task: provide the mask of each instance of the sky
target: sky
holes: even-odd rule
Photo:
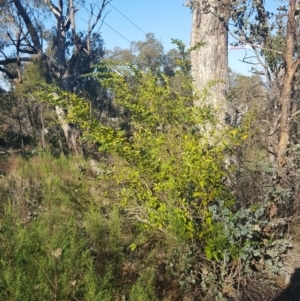
[[[146,33],[150,32],[154,33],[156,38],[162,42],[166,50],[172,48],[171,38],[177,38],[188,44],[190,40],[191,16],[189,8],[183,6],[184,0],[112,0],[112,7],[109,4],[105,22],[121,33],[124,37],[130,41],[134,40],[136,41],[144,39]],[[106,46],[110,49],[116,46],[123,48],[128,47],[129,43],[104,24],[101,29],[101,30]],[[141,29],[137,28],[115,9],[116,8]]]
[[[188,47],[190,44],[191,20],[191,13],[189,8],[184,6],[185,0],[113,0],[108,6],[107,13],[100,31],[105,43],[106,49],[112,49],[115,47],[128,48],[130,44],[129,41],[139,41],[145,39],[145,33],[152,32],[157,39],[161,41],[166,51],[174,47],[171,42],[171,38],[181,39]],[[250,75],[249,71],[252,66],[248,64],[240,62],[244,57],[246,51],[248,55],[251,54],[251,50],[247,50],[229,50],[229,65],[232,70],[243,74]]]

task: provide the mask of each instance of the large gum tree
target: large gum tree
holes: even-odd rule
[[[112,0],[103,0],[92,3],[86,8],[87,4],[83,1],[61,0],[54,1],[50,0],[16,0],[6,1],[0,0],[0,20],[1,24],[0,35],[0,71],[16,84],[21,84],[24,65],[28,62],[40,62],[46,69],[47,82],[55,81],[64,91],[71,91],[78,87],[78,80],[82,74],[91,72],[95,63],[98,63],[102,53],[101,46],[102,41],[98,31],[106,6]],[[56,111],[64,132],[69,149],[73,153],[77,153],[81,149],[76,143],[79,136],[79,131],[77,127],[64,121],[64,109],[57,107]],[[79,27],[76,21],[76,16],[85,13],[84,18],[86,28]]]
[[[200,91],[209,86],[210,93],[207,99],[215,108],[219,113],[220,124],[224,124],[225,120],[225,116],[228,117],[225,113],[228,108],[226,101],[229,85],[228,52],[228,43],[229,21],[231,25],[242,32],[245,28],[245,24],[250,24],[252,21],[250,17],[256,15],[261,21],[261,7],[264,0],[254,0],[249,2],[242,0],[187,0],[187,6],[191,7],[192,15],[191,46],[193,47],[200,43],[205,43],[205,47],[199,47],[191,52],[192,75],[196,91]],[[241,33],[237,39],[237,43],[244,43],[244,37]],[[196,100],[194,105],[199,106],[201,100]],[[259,27],[254,22],[252,27],[256,29]],[[209,84],[215,82],[213,86]],[[259,33],[262,30],[258,29]],[[229,117],[232,119],[229,112]]]
[[[192,21],[191,44],[192,47],[201,42],[205,42],[205,46],[197,48],[197,49],[191,52],[192,74],[196,88],[199,90],[203,89],[210,81],[217,80],[221,80],[211,88],[211,97],[208,97],[215,107],[222,106],[228,87],[228,35],[227,31],[228,17],[220,13],[218,7],[215,7],[213,2],[208,0],[192,0],[190,3],[192,11]],[[200,105],[197,100],[194,105]]]

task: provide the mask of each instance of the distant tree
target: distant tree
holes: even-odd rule
[[[266,95],[267,95],[267,90],[263,81],[259,75],[248,76],[230,71],[229,74],[229,82],[228,105],[230,114],[230,118],[229,122],[232,127],[238,127],[243,126],[243,123],[247,122],[250,133],[248,133],[248,138],[242,145],[239,150],[239,160],[242,162],[256,160],[258,156],[266,160],[268,160],[268,153],[266,144],[268,133],[268,123],[272,121],[272,112],[269,107]]]
[[[158,74],[163,72],[169,75],[174,75],[174,70],[176,67],[175,61],[179,56],[177,49],[172,49],[165,53],[162,43],[156,39],[153,33],[147,33],[145,41],[134,41],[130,43],[129,49],[123,49],[116,47],[112,50],[107,51],[106,56],[107,58],[119,61],[130,64],[141,70],[146,71],[151,71],[154,73]]]
[[[154,33],[147,33],[145,41],[133,41],[128,49],[122,49],[118,47],[115,48],[106,52],[106,58],[129,64],[143,71],[149,71],[158,76],[163,75],[168,75],[169,84],[175,89],[182,92],[181,87],[182,83],[181,78],[176,75],[176,71],[178,71],[178,65],[181,55],[178,50],[175,46],[167,52],[165,51],[161,42],[155,38]],[[127,76],[127,80],[130,81],[131,76]],[[189,56],[185,59],[189,60]],[[162,83],[163,81],[161,77]],[[189,55],[190,53],[186,54]]]

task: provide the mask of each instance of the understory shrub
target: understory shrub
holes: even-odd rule
[[[283,220],[271,220],[265,203],[244,208],[237,204],[234,195],[225,184],[227,179],[234,172],[234,166],[226,166],[225,162],[234,155],[235,148],[247,138],[247,123],[237,128],[222,127],[216,117],[216,110],[206,100],[209,89],[215,82],[210,82],[201,93],[192,94],[192,81],[189,74],[190,68],[187,58],[188,53],[180,41],[176,41],[183,59],[178,61],[177,77],[182,84],[179,92],[171,88],[165,75],[139,70],[135,67],[108,61],[98,68],[106,71],[89,76],[97,76],[101,83],[114,97],[116,103],[126,111],[129,117],[128,129],[124,130],[99,123],[92,115],[88,103],[74,94],[59,92],[53,100],[53,94],[49,93],[48,100],[67,108],[69,121],[75,122],[81,127],[83,134],[82,139],[98,146],[100,152],[110,157],[110,164],[102,163],[97,180],[101,188],[101,197],[109,203],[104,206],[97,202],[90,206],[83,223],[93,256],[96,273],[106,273],[113,295],[125,295],[132,301],[142,296],[147,300],[154,300],[173,291],[173,299],[182,300],[185,295],[196,301],[205,296],[215,300],[224,300],[230,290],[238,293],[241,275],[248,275],[256,270],[269,273],[278,272],[281,262],[280,256],[289,246],[284,240]],[[85,198],[74,197],[74,207],[82,207],[81,212],[85,212]],[[131,283],[123,280],[125,274],[130,275]],[[202,104],[199,108],[193,106],[195,99]],[[129,265],[129,257],[135,262]],[[158,279],[166,286],[158,285]]]

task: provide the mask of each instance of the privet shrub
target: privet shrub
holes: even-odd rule
[[[139,252],[145,245],[150,244],[150,250],[156,249],[165,252],[163,261],[166,268],[163,276],[166,281],[171,273],[182,291],[189,291],[191,297],[200,298],[201,294],[206,296],[210,295],[213,300],[224,300],[224,295],[238,287],[241,275],[252,272],[256,262],[260,262],[262,270],[270,272],[267,259],[273,258],[272,265],[278,268],[280,264],[279,256],[288,246],[275,236],[265,231],[267,226],[277,227],[279,222],[273,222],[270,226],[265,204],[240,209],[233,196],[224,183],[229,171],[224,166],[225,160],[234,154],[234,148],[246,138],[247,125],[235,129],[221,127],[215,116],[215,110],[205,101],[211,82],[203,92],[196,95],[191,93],[192,83],[189,73],[190,67],[187,60],[188,53],[180,41],[176,41],[183,58],[178,63],[178,71],[176,76],[180,79],[182,89],[174,90],[170,88],[167,76],[139,70],[132,66],[120,65],[115,62],[108,62],[100,68],[107,71],[98,74],[99,81],[114,95],[115,100],[127,113],[129,117],[129,126],[127,131],[99,124],[91,115],[88,103],[72,94],[61,93],[53,102],[68,107],[69,120],[80,125],[83,131],[83,140],[99,144],[99,150],[111,156],[113,162],[107,172],[99,174],[99,181],[107,181],[114,184],[111,189],[107,186],[105,193],[114,200],[116,216],[123,221],[123,228],[132,229],[133,238],[128,240],[131,252]],[[136,291],[144,292],[148,297],[153,295],[148,290],[150,282],[142,289],[139,280],[131,291],[131,297]],[[203,105],[196,108],[192,106],[195,98],[202,100]],[[117,227],[113,237],[121,237],[121,230]],[[112,237],[112,243],[119,242]],[[195,289],[201,285],[202,291]]]

